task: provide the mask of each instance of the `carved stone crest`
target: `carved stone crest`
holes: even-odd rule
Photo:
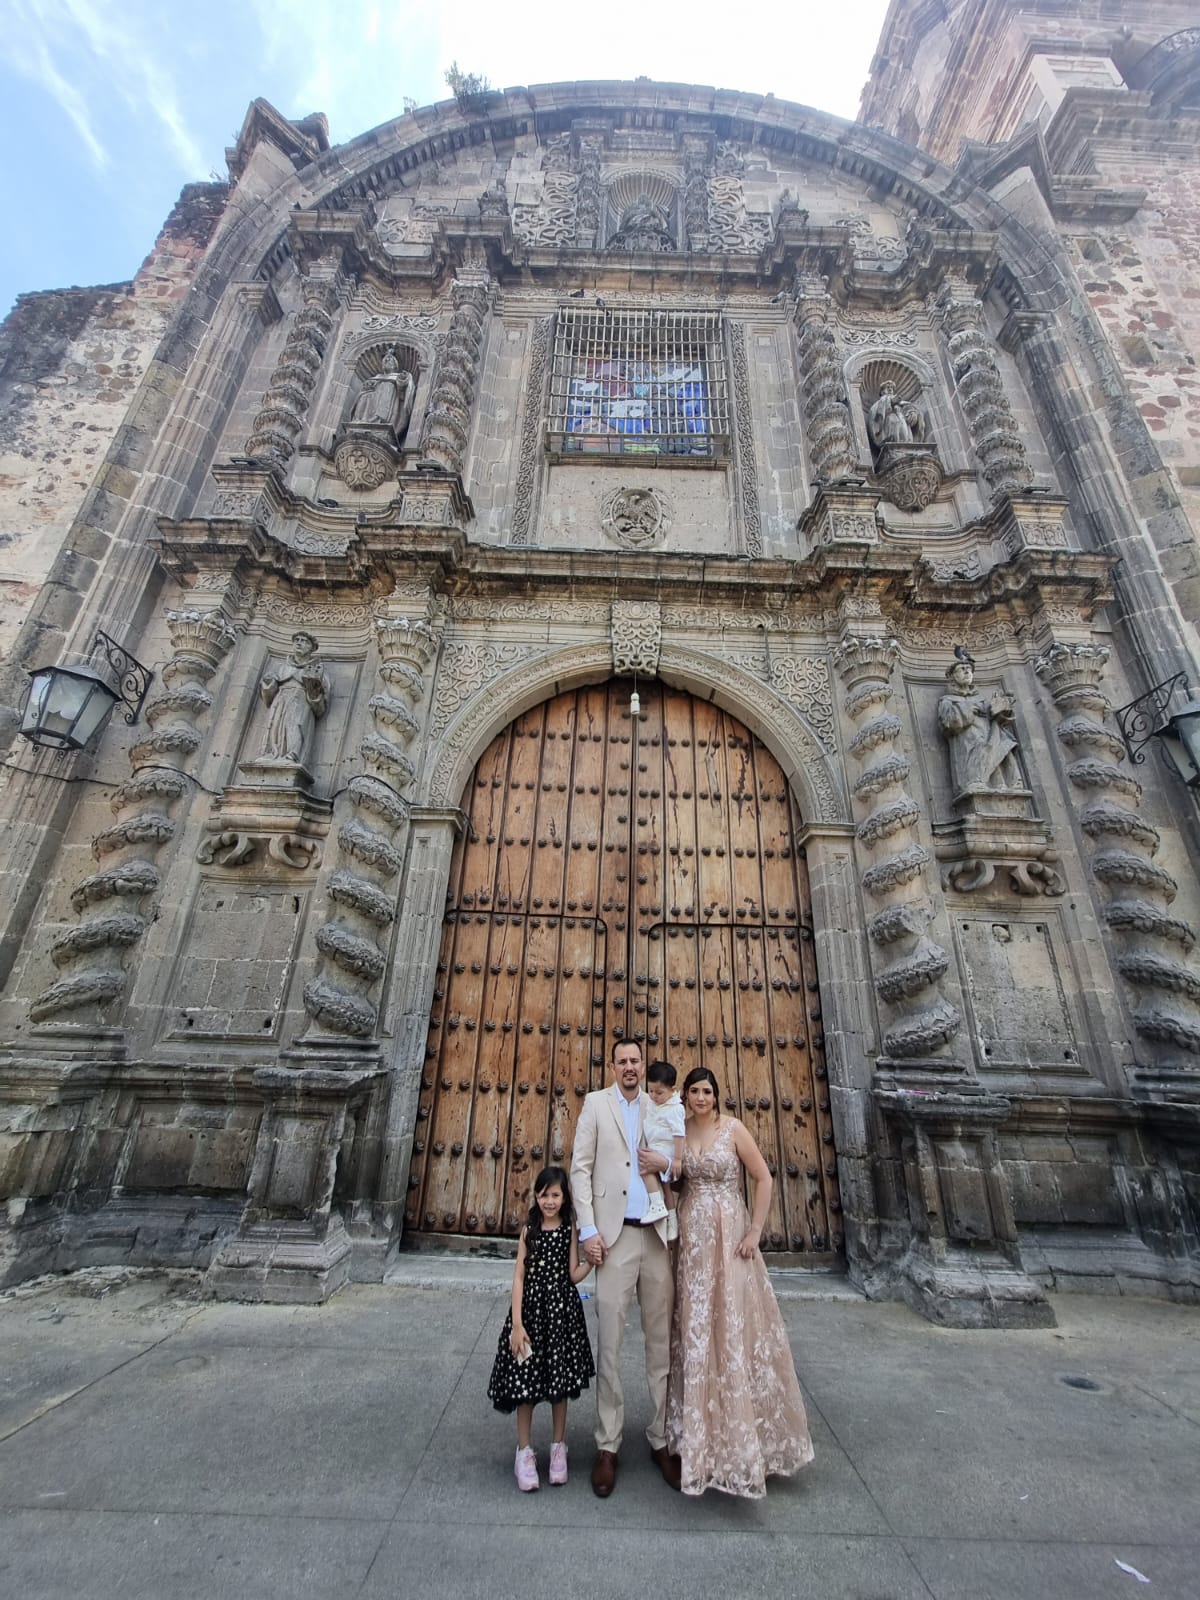
[[[396,472],[395,456],[384,445],[368,438],[351,436],[342,440],[335,450],[334,464],[338,477],[351,489],[372,490],[377,488]]]
[[[606,535],[625,548],[635,550],[648,549],[662,542],[670,525],[670,512],[664,497],[654,489],[622,487],[609,494],[603,505],[601,524]]]

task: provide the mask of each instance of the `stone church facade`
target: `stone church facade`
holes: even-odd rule
[[[569,1156],[575,1116],[622,1036],[684,1069],[704,1061],[763,1147],[776,1179],[766,1244],[778,1259],[833,1266],[954,1326],[1049,1321],[1046,1288],[1107,1287],[1195,1298],[1200,1281],[1200,886],[1195,798],[1149,747],[1129,748],[1114,712],[1177,673],[1197,684],[1197,228],[1200,44],[1177,5],[1142,5],[1143,31],[1063,3],[964,7],[951,18],[896,0],[856,125],[764,97],[652,84],[567,84],[460,97],[331,148],[322,118],[291,122],[257,101],[229,155],[229,183],[190,187],[132,285],[24,297],[5,328],[2,500],[13,531],[0,605],[6,659],[0,1092],[1,1281],[102,1261],[197,1266],[220,1293],[320,1299],[410,1242],[488,1247],[514,1233],[537,1168]],[[145,706],[79,755],[28,745],[15,731],[28,668],[86,658],[100,629],[154,673]]]

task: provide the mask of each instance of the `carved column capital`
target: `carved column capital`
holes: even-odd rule
[[[890,680],[899,656],[899,642],[894,637],[874,634],[864,635],[846,634],[835,648],[833,655],[833,665],[846,684],[851,691],[866,679]]]

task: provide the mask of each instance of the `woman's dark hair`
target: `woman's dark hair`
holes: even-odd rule
[[[530,1209],[526,1225],[527,1236],[541,1231],[542,1215],[536,1201],[536,1197],[552,1186],[559,1186],[563,1193],[563,1204],[560,1214],[561,1224],[569,1228],[574,1224],[574,1211],[568,1173],[561,1166],[551,1165],[541,1170],[535,1178],[533,1188],[535,1199]]]
[[[714,1112],[719,1118],[720,1112],[720,1088],[717,1080],[712,1070],[706,1066],[701,1065],[690,1070],[684,1080],[681,1093],[681,1097],[686,1109],[688,1100],[688,1094],[691,1087],[700,1082],[706,1082],[711,1085],[714,1097]]]

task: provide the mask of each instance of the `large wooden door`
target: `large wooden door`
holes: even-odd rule
[[[724,1104],[751,1128],[777,1180],[763,1246],[821,1260],[841,1250],[842,1230],[805,862],[792,844],[801,819],[779,765],[743,725],[710,704],[658,685],[641,686],[641,718],[629,717],[630,683],[620,680],[556,697],[527,712],[495,739],[476,767],[462,805],[470,821],[454,853],[419,1103],[406,1221],[416,1234],[512,1235],[527,1212],[532,1178],[548,1162],[567,1164],[582,1096],[605,1083],[613,1041],[637,1038],[647,1060],[665,1056],[682,1076],[696,1063],[711,1066],[723,1088]]]

